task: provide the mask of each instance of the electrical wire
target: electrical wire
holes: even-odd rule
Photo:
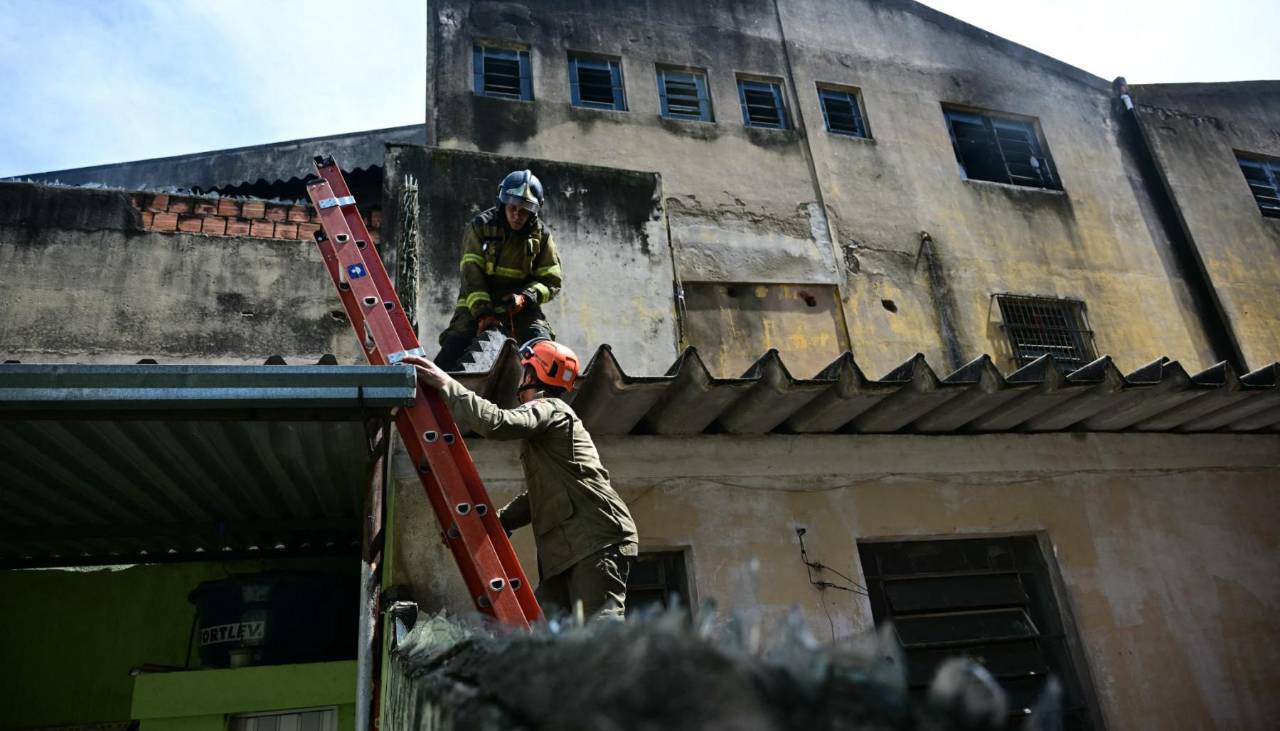
[[[810,560],[807,551],[803,538],[806,531],[804,528],[797,528],[796,532],[800,545],[800,552],[802,561],[806,567],[810,583],[821,591],[828,589],[835,589],[865,596],[869,596],[869,592],[865,587],[838,571],[820,562]],[[832,573],[848,582],[849,586],[839,584],[820,578],[820,572],[825,570]],[[815,572],[819,572],[817,579],[815,576]]]

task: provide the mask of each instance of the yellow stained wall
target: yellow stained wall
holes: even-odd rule
[[[935,538],[1044,532],[1064,582],[1063,613],[1073,614],[1095,693],[1112,728],[1213,727],[1258,729],[1280,712],[1272,689],[1280,682],[1272,648],[1280,637],[1280,537],[1273,528],[1280,519],[1280,495],[1274,491],[1280,468],[1280,435],[1049,434],[942,437],[889,436],[633,437],[601,441],[602,455],[638,523],[643,549],[687,547],[695,597],[758,615],[768,626],[798,605],[817,637],[843,636],[872,625],[867,601],[838,591],[822,597],[807,581],[794,528],[804,526],[810,556],[862,581],[856,541],[908,537]],[[408,463],[397,465],[396,582],[407,583],[423,606],[467,611],[466,595]],[[477,441],[471,447],[497,505],[514,494],[521,479],[514,445]],[[529,531],[520,531],[514,543],[532,576],[534,560]]]

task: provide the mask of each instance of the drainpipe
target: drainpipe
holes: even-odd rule
[[[1187,283],[1197,316],[1217,359],[1226,361],[1238,373],[1248,373],[1247,364],[1233,328],[1211,279],[1200,251],[1181,211],[1165,170],[1160,164],[1149,135],[1124,77],[1118,77],[1113,81],[1114,109],[1120,120],[1121,139],[1130,147],[1138,162],[1139,170],[1150,192],[1163,228],[1171,243],[1180,274]]]
[[[839,242],[831,222],[817,170],[815,160],[808,136],[808,131],[799,97],[800,91],[796,84],[794,72],[779,6],[779,0],[773,0],[787,81],[794,94],[792,107],[794,111],[797,130],[800,136],[809,170],[814,194],[832,251],[832,263],[835,269],[838,298],[836,305],[836,311],[840,321],[841,331],[845,338],[847,350],[852,353],[852,337],[845,309],[846,289],[846,278],[840,268],[841,252]]]

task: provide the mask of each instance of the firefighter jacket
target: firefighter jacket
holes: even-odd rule
[[[467,309],[475,318],[500,312],[500,298],[508,294],[524,292],[541,304],[549,302],[560,291],[562,283],[561,264],[551,236],[535,216],[522,231],[513,231],[501,220],[502,212],[496,207],[482,212],[469,223],[465,232],[460,266],[461,291],[457,307]]]
[[[502,409],[451,380],[439,391],[458,422],[487,438],[502,440],[523,439],[520,453],[527,489],[501,512],[502,523],[509,531],[532,523],[542,580],[555,576],[602,549],[617,545],[624,555],[637,555],[638,533],[627,506],[611,486],[608,472],[602,465],[592,439],[575,412],[559,398],[538,399],[513,409]]]

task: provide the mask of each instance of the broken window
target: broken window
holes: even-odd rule
[[[965,178],[1049,189],[1061,189],[1051,159],[1042,146],[1034,124],[1030,121],[949,109],[944,109],[961,173]]]
[[[1237,153],[1237,161],[1249,185],[1254,198],[1262,214],[1269,217],[1280,217],[1280,160],[1244,156]]]
[[[780,84],[776,82],[739,79],[738,84],[740,98],[745,126],[778,129],[787,129],[784,103]]]
[[[967,656],[983,665],[1008,693],[1012,718],[1029,714],[1051,674],[1058,678],[1064,689],[1064,724],[1066,728],[1093,728],[1093,699],[1082,684],[1070,646],[1078,642],[1062,616],[1045,556],[1034,536],[1008,538],[858,543],[875,624],[892,623],[907,660],[909,688],[913,695],[923,696],[939,664],[949,657]]]
[[[473,53],[474,92],[478,95],[512,99],[531,100],[532,96],[529,53],[527,49],[522,49],[474,45]]]
[[[665,608],[676,606],[690,608],[690,592],[684,551],[667,551],[643,552],[633,562],[627,581],[627,606],[629,610],[646,606],[658,605]]]
[[[667,118],[713,122],[705,72],[658,68],[657,73],[657,80],[660,97],[661,115]]]
[[[1067,366],[1081,367],[1097,358],[1093,345],[1093,333],[1087,326],[1084,302],[1062,299],[1001,294],[996,297],[1015,360],[1019,368],[1047,353]]]
[[[569,61],[570,86],[572,103],[576,106],[623,111],[626,109],[619,59],[579,54],[570,54]]]
[[[834,133],[863,138],[869,137],[860,103],[860,96],[857,90],[823,86],[819,86],[818,90],[827,130]]]

